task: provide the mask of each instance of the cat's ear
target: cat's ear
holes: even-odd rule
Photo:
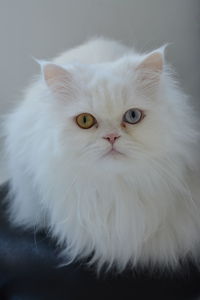
[[[71,71],[64,68],[56,64],[44,61],[40,61],[36,60],[40,65],[43,77],[44,80],[49,89],[57,96],[66,96],[72,94],[74,82],[73,75]]]
[[[144,59],[137,67],[136,69],[138,70],[145,71],[158,72],[158,73],[162,72],[163,68],[164,60],[163,55],[164,54],[159,51],[158,53],[157,51],[150,54],[146,57]]]
[[[48,87],[55,93],[59,95],[63,95],[68,94],[73,81],[71,73],[62,67],[55,64],[50,63],[43,65],[43,73],[44,79]]]
[[[143,60],[140,62],[136,68],[137,78],[140,82],[142,85],[147,87],[149,86],[156,85],[159,83],[164,67],[164,51],[166,47],[166,45],[156,50],[145,56]]]

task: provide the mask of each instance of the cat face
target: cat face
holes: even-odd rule
[[[58,120],[62,125],[62,141],[67,155],[76,161],[77,164],[97,167],[115,170],[120,170],[129,168],[137,165],[156,156],[160,156],[169,151],[170,143],[173,144],[172,133],[169,138],[170,123],[173,123],[173,114],[170,115],[168,105],[165,100],[164,91],[161,95],[162,78],[163,58],[161,53],[153,53],[138,63],[130,58],[125,58],[113,63],[89,66],[74,66],[70,68],[49,64],[44,67],[44,74],[47,85],[56,99],[57,105],[60,107]]]

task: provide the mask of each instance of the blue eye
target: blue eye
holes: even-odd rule
[[[123,117],[123,121],[128,123],[131,124],[135,124],[139,122],[143,119],[143,112],[141,110],[137,109],[131,109],[129,110],[125,113]]]

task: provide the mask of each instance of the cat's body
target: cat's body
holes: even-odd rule
[[[9,210],[11,221],[18,225],[40,228],[46,226],[63,247],[65,256],[67,261],[92,255],[92,261],[100,267],[105,263],[110,266],[114,265],[122,271],[129,263],[132,267],[138,264],[156,264],[175,267],[180,260],[190,256],[197,259],[200,248],[200,218],[199,163],[198,151],[199,147],[199,136],[196,121],[188,99],[175,85],[162,61],[163,49],[149,55],[139,55],[119,43],[102,39],[98,39],[63,54],[50,63],[42,63],[44,77],[39,78],[27,91],[25,99],[7,120],[5,125],[7,137],[6,143],[11,189],[13,196],[9,204]],[[95,117],[96,123],[90,129],[83,129],[77,126],[75,118],[82,113],[89,113]],[[143,111],[143,118],[136,124],[131,124],[124,121],[124,113],[134,108]],[[112,143],[118,152],[109,152]],[[63,67],[56,66],[51,63],[55,63]]]

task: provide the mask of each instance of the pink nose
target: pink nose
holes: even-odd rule
[[[112,143],[110,144],[114,144],[114,143],[120,136],[118,134],[112,133],[111,134],[107,134],[107,135],[103,137],[104,139],[108,140],[108,142]]]

